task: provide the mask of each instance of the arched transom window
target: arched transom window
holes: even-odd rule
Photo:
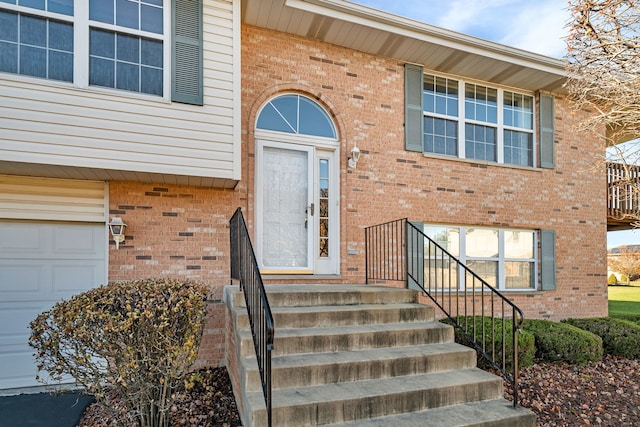
[[[257,124],[258,129],[284,132],[288,133],[332,138],[336,139],[336,131],[331,119],[325,110],[315,102],[310,99],[300,95],[294,94],[285,94],[277,97],[269,101],[263,108],[258,117]]]

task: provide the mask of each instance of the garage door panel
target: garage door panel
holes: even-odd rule
[[[53,298],[67,298],[71,296],[82,292],[101,283],[101,279],[104,275],[104,263],[97,261],[87,261],[82,264],[71,263],[64,265],[58,264],[53,267],[52,276],[52,286],[51,290]]]
[[[44,254],[46,250],[43,243],[45,238],[46,229],[33,223],[8,222],[10,223],[0,223],[0,256],[5,257],[5,256],[20,257],[21,255],[28,254],[32,257]]]
[[[36,377],[35,360],[31,354],[24,351],[17,352],[0,353],[0,364],[7,368],[3,370],[3,375],[0,379],[0,388],[4,389],[11,388],[25,387],[43,385],[37,381]]]
[[[35,261],[19,261],[15,260],[11,262],[0,261],[0,270],[2,273],[2,278],[0,281],[0,301],[18,301],[31,300],[35,298],[39,298],[44,290],[43,278],[47,275],[45,274],[46,266]]]
[[[80,255],[83,259],[92,258],[104,258],[105,249],[104,245],[97,245],[98,240],[104,242],[106,233],[106,228],[101,230],[97,229],[93,226],[81,226],[63,225],[52,229],[52,240],[51,255],[55,256],[74,255]]]
[[[0,273],[3,277],[0,281],[0,300],[6,302],[43,301],[56,301],[69,298],[88,289],[104,284],[105,268],[104,260],[43,260],[39,263],[34,260],[21,261],[15,259],[10,263],[0,261]]]
[[[37,374],[44,378],[49,376],[42,372],[38,373],[34,355],[35,349],[29,346],[28,341],[31,331],[29,326],[30,322],[36,319],[39,314],[50,309],[53,304],[49,301],[43,302],[21,303],[0,303],[0,325],[2,325],[2,334],[0,334],[0,378],[0,389],[43,385],[35,379]],[[72,378],[68,377],[62,382],[73,382]]]
[[[35,259],[39,260],[48,259],[70,259],[74,260],[83,259],[90,259],[103,260],[106,252],[106,241],[107,231],[104,225],[100,226],[93,224],[45,224],[22,222],[0,222],[0,260],[17,259]]]
[[[41,313],[51,308],[50,302],[34,302],[32,303],[10,304],[4,303],[0,305],[0,322],[3,326],[2,329],[3,333],[0,336],[0,349],[11,350],[6,346],[19,345],[24,345],[28,340],[30,333],[29,323],[34,320]]]
[[[45,379],[49,379],[49,383],[54,383],[46,372],[37,372],[36,367],[36,362],[32,351],[21,349],[14,352],[0,353],[0,362],[1,366],[7,367],[6,372],[0,379],[0,389],[20,388],[24,387],[41,386],[45,384],[36,380],[36,374]],[[67,376],[60,382],[65,383],[74,383],[73,378]]]

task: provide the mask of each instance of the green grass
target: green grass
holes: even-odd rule
[[[630,286],[608,286],[609,311],[609,315],[613,317],[617,315],[634,314],[640,314],[640,285],[632,285]]]

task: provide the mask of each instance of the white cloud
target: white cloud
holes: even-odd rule
[[[562,59],[565,53],[565,38],[568,31],[566,25],[570,17],[568,11],[555,0],[549,0],[533,6],[522,8],[518,14],[514,16],[507,32],[498,41],[504,44]]]
[[[443,0],[409,0],[399,1],[377,0],[353,0],[358,3],[448,29],[510,46],[558,58],[564,56],[565,43],[563,39],[566,32],[565,25],[569,16],[566,10],[566,4],[557,0],[541,0],[537,1],[527,0],[451,0],[443,7]]]
[[[503,19],[508,14],[511,7],[518,0],[486,0],[481,2],[476,0],[454,0],[447,4],[448,8],[440,8],[444,13],[439,16],[435,22],[436,25],[452,30],[471,34],[473,29],[484,28],[496,28],[493,22]]]

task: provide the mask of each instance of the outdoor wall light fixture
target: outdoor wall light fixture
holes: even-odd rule
[[[351,151],[350,156],[348,159],[348,167],[352,169],[355,169],[359,160],[360,156],[360,151],[357,146],[354,146],[352,150]]]
[[[110,231],[114,240],[116,245],[116,249],[119,249],[119,244],[125,241],[124,229],[127,225],[124,223],[120,217],[112,217],[111,221],[108,223]]]

